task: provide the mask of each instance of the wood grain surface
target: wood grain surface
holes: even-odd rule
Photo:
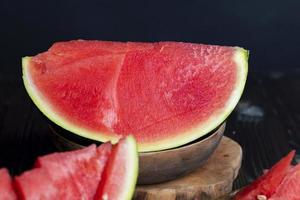
[[[161,199],[166,200],[173,200],[180,199],[184,200],[205,199],[214,199],[232,191],[233,182],[237,175],[240,168],[242,157],[242,149],[237,143],[227,137],[223,137],[219,146],[209,159],[206,164],[195,171],[185,176],[169,182],[153,185],[137,186],[134,200],[157,200]]]

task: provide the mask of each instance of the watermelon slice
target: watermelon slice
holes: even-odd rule
[[[15,178],[15,184],[19,199],[26,200],[33,200],[37,199],[50,200],[54,199],[59,200],[82,200],[105,199],[105,197],[116,200],[124,200],[132,198],[137,179],[138,169],[138,156],[136,143],[132,135],[122,139],[114,147],[109,143],[104,144],[97,148],[93,145],[83,149],[74,151],[59,153],[55,153],[38,158],[35,164],[35,168]]]
[[[58,172],[66,171],[70,176],[76,187],[79,191],[80,195],[82,199],[93,199],[105,165],[109,156],[111,152],[111,143],[102,144],[97,150],[95,145],[91,145],[90,147],[77,151],[68,152],[64,153],[56,153],[41,157],[37,159],[36,166],[42,167],[47,169],[51,175],[55,171],[60,171]]]
[[[78,189],[70,176],[65,171],[61,171],[55,170],[51,172],[44,168],[35,168],[35,169],[25,172],[20,176],[16,178],[16,188],[18,192],[19,199],[24,200],[31,200],[37,199],[35,200],[41,199],[48,200],[52,199],[63,200],[80,199],[80,193]]]
[[[16,178],[16,184],[21,198],[24,199],[87,199],[93,199],[95,194],[105,165],[111,150],[111,144],[107,143],[108,144],[101,145],[97,150],[96,145],[92,145],[84,149],[80,150],[61,153],[55,153],[38,158],[35,165],[37,168],[26,172]]]
[[[132,134],[137,139],[139,152],[154,151],[176,147],[192,141],[210,132],[222,123],[235,107],[242,93],[246,81],[248,52],[242,48],[174,42],[167,42],[149,43],[90,41],[77,40],[73,41],[55,43],[48,51],[33,57],[24,57],[22,61],[23,71],[23,78],[26,89],[34,103],[53,122],[67,130],[83,137],[104,142],[109,141],[116,142],[122,137]]]
[[[130,136],[125,139],[121,139],[118,144],[114,147],[111,155],[103,173],[100,183],[98,187],[96,195],[94,199],[97,200],[130,200],[133,195],[138,173],[137,174],[138,168],[138,161],[137,146],[135,140]]]
[[[278,187],[273,195],[268,199],[271,200],[300,200],[300,164],[298,164],[298,165],[292,168],[288,173],[282,182]]]
[[[262,195],[268,198],[272,196],[287,174],[290,168],[290,165],[293,158],[295,154],[295,152],[293,149],[288,155],[283,158],[277,163],[269,170],[263,175],[255,181],[250,185],[246,187],[238,193],[235,197],[236,200],[256,200],[258,195]]]
[[[13,187],[12,180],[8,171],[6,168],[1,168],[0,171],[0,200],[16,200],[17,198],[16,194]]]

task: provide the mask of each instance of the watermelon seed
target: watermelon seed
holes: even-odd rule
[[[267,200],[267,197],[264,195],[257,195],[257,200]]]

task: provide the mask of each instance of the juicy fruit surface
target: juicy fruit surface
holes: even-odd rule
[[[110,154],[112,148],[110,142],[102,145],[97,149],[95,145],[91,145],[90,147],[77,151],[68,152],[64,153],[56,153],[41,157],[36,161],[36,166],[46,168],[51,174],[55,171],[62,172],[66,172],[67,176],[70,176],[76,187],[79,191],[81,198],[86,199],[92,199],[95,194],[97,187],[98,182],[100,181],[102,172]]]
[[[0,200],[16,200],[17,198],[16,194],[13,188],[12,181],[12,180],[7,169],[3,168],[1,168],[0,171]]]
[[[236,195],[235,199],[238,200],[256,200],[258,195],[262,195],[269,199],[271,196],[273,199],[274,193],[276,197],[277,190],[286,180],[285,179],[291,180],[290,184],[291,186],[296,179],[292,178],[286,178],[293,173],[289,172],[289,171],[293,171],[290,166],[292,160],[295,154],[295,151],[291,151],[288,155],[283,158],[270,169],[267,173],[263,175],[255,181],[250,185],[244,188]],[[284,184],[284,188],[288,185]],[[299,182],[300,178],[298,181],[298,185],[300,183]],[[298,169],[299,169],[299,165],[298,165]],[[298,170],[298,174],[300,171]]]
[[[95,144],[80,150],[59,153],[55,153],[40,157],[36,161],[34,169],[25,172],[21,175],[15,178],[15,188],[18,194],[18,198],[22,200],[78,200],[95,200],[99,199],[124,200],[130,200],[133,195],[137,179],[138,171],[138,157],[137,146],[135,140],[131,135],[120,140],[117,144],[113,146],[109,143],[103,144],[97,148]],[[0,192],[4,191],[4,193],[0,193],[0,198],[7,193],[9,186],[12,188],[10,177],[6,171],[0,171],[0,183]],[[10,200],[8,197],[3,199]]]
[[[137,147],[134,138],[130,136],[125,139],[121,139],[118,144],[114,147],[111,155],[106,166],[104,171],[102,175],[101,181],[98,187],[94,200],[103,200],[107,199],[120,200],[130,200],[133,196],[135,185],[137,180],[138,166],[138,160]]]
[[[288,173],[282,182],[278,187],[276,190],[275,194],[271,196],[272,197],[268,200],[299,200],[300,198],[300,164],[298,164],[298,165],[292,168]]]
[[[208,118],[211,114],[224,106],[233,88],[236,78],[234,61],[226,58],[232,58],[234,50],[230,48],[222,48],[170,43],[161,43],[149,50],[140,52],[133,51],[126,54],[123,65],[120,72],[116,90],[118,97],[119,110],[118,115],[119,121],[114,128],[115,132],[120,133],[132,133],[137,136],[138,141],[143,141],[159,139],[166,137],[172,137],[172,134],[183,132]],[[219,60],[223,57],[222,61]]]
[[[93,199],[104,168],[111,151],[111,144],[106,144],[102,145],[97,149],[95,145],[92,145],[84,149],[75,151],[60,153],[55,153],[38,158],[34,166],[38,167],[24,173],[20,176],[16,178],[16,185],[21,199],[62,199],[66,200],[70,199]]]
[[[61,173],[62,172],[54,171],[52,175],[47,169],[41,168],[37,168],[23,173],[20,177],[16,177],[16,187],[18,191],[19,197],[21,200],[40,199],[50,200],[51,199],[56,199],[60,200],[64,199],[68,200],[75,199],[80,199],[80,194],[74,183],[71,178],[71,177]]]
[[[171,42],[149,43],[130,43],[91,41],[69,41],[55,44],[46,52],[31,58],[25,65],[25,78],[29,83],[25,83],[26,88],[34,86],[33,90],[39,92],[32,96],[33,100],[40,96],[37,104],[39,108],[44,107],[39,102],[46,102],[50,107],[50,111],[44,112],[54,112],[73,125],[66,128],[78,134],[84,129],[94,134],[81,134],[90,138],[104,141],[109,140],[116,140],[122,136],[133,134],[137,140],[139,144],[149,144],[161,141],[169,141],[168,145],[164,142],[156,147],[149,148],[141,146],[140,150],[154,150],[177,146],[190,141],[205,134],[223,122],[237,102],[242,90],[233,95],[238,84],[242,89],[245,82],[246,72],[241,73],[243,66],[239,66],[234,58],[237,52],[246,51],[241,48]],[[234,104],[230,109],[224,110],[230,103]],[[171,138],[175,138],[177,143],[172,145]],[[213,121],[213,125],[209,126],[209,120]],[[193,134],[193,137],[186,137]],[[196,126],[197,130],[193,130]]]

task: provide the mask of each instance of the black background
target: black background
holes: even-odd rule
[[[198,0],[166,1],[115,1],[111,0],[99,1],[66,0],[34,1],[0,0],[1,20],[0,34],[1,38],[0,51],[1,58],[0,63],[1,68],[0,74],[8,77],[19,78],[21,73],[20,58],[26,55],[34,55],[49,48],[52,43],[56,41],[79,39],[115,40],[120,41],[159,41],[168,40],[236,46],[241,46],[250,50],[250,70],[262,70],[277,69],[284,70],[299,67],[300,37],[300,1],[296,0],[261,0],[243,1],[239,0],[233,1],[202,1]]]
[[[251,182],[255,178],[262,174],[263,170],[271,166],[293,148],[297,150],[296,162],[300,162],[300,103],[300,0],[244,0],[202,1],[198,0],[148,1],[116,1],[110,0],[100,1],[69,0],[35,1],[0,0],[0,167],[5,166],[15,175],[31,168],[37,156],[53,152],[57,150],[51,142],[51,132],[38,110],[31,102],[24,88],[21,77],[21,57],[27,55],[33,55],[46,50],[56,41],[79,39],[89,39],[127,41],[164,41],[168,40],[236,46],[241,46],[250,50],[250,56],[249,75],[243,96],[239,104],[227,121],[225,134],[239,143],[243,149],[243,164],[233,188],[239,188]]]

